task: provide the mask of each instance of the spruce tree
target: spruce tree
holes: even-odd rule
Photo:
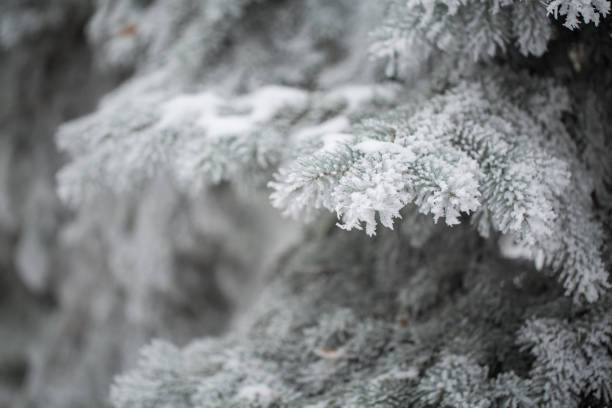
[[[207,268],[241,281],[246,274],[250,285],[233,283],[226,293],[235,306],[231,322],[179,345],[164,322],[161,336],[141,349],[138,360],[116,375],[109,393],[113,408],[280,407],[326,408],[341,407],[607,407],[612,405],[612,283],[610,279],[612,223],[612,21],[609,0],[282,0],[96,0],[85,29],[97,68],[126,79],[103,98],[94,112],[62,124],[55,135],[58,148],[70,158],[57,173],[57,192],[63,203],[81,214],[97,210],[101,197],[130,197],[138,203],[135,236],[131,244],[108,232],[113,276],[126,294],[126,310],[138,319],[157,319],[159,298],[194,300],[189,283],[178,283],[177,260],[165,241],[185,242],[165,220],[178,213],[199,214],[181,225],[197,224],[216,238],[190,244],[189,250],[217,260]],[[218,256],[214,244],[228,241],[232,250]]]

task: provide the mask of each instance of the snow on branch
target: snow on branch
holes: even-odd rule
[[[578,301],[595,301],[609,285],[599,250],[604,239],[588,205],[588,194],[578,190],[579,164],[567,154],[568,146],[554,148],[549,145],[549,131],[563,129],[561,114],[568,107],[557,91],[549,91],[548,113],[535,111],[515,92],[508,90],[513,86],[541,87],[537,80],[518,86],[487,79],[483,81],[466,81],[418,106],[401,107],[364,122],[343,138],[343,143],[331,144],[314,153],[310,152],[282,165],[271,184],[273,204],[298,219],[312,209],[324,208],[336,212],[343,229],[365,229],[370,236],[376,233],[377,217],[384,226],[393,228],[393,218],[401,218],[400,211],[409,204],[415,204],[421,213],[433,215],[434,220],[444,219],[447,225],[459,224],[461,215],[475,214],[473,219],[482,235],[489,236],[492,230],[511,235],[515,241],[530,249],[530,257],[538,262],[544,259],[560,273],[560,278],[567,290]],[[322,135],[322,147],[326,137],[334,139],[335,135]],[[543,87],[555,87],[550,82]]]
[[[611,5],[609,0],[557,0],[535,1],[499,0],[484,1],[476,0],[390,0],[391,5],[385,22],[374,33],[375,41],[371,48],[372,55],[385,59],[392,65],[398,57],[404,64],[446,54],[453,55],[460,59],[476,61],[489,60],[493,57],[504,55],[509,48],[516,47],[522,55],[542,56],[547,50],[548,43],[552,37],[554,28],[549,20],[549,16],[559,20],[564,20],[563,25],[571,30],[579,28],[581,24],[599,24],[600,20],[609,14]]]

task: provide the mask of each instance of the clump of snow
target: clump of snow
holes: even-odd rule
[[[331,133],[325,135],[322,137],[323,145],[319,150],[320,153],[325,152],[332,152],[336,150],[340,145],[344,145],[349,144],[354,140],[354,136],[352,134],[344,133]]]
[[[533,260],[537,270],[541,270],[544,266],[545,258],[544,252],[540,249],[535,248],[519,240],[517,240],[515,234],[502,234],[498,242],[498,246],[503,257],[510,259],[514,259]]]
[[[346,116],[341,115],[326,121],[320,124],[303,128],[293,133],[292,138],[296,141],[303,141],[313,139],[328,134],[343,133],[350,128],[350,122]]]
[[[284,110],[294,110],[299,111],[307,109],[309,102],[309,96],[307,92],[296,88],[276,86],[266,86],[252,93],[225,100],[211,92],[205,92],[188,95],[179,95],[163,105],[161,119],[156,126],[161,129],[168,127],[181,125],[185,126],[191,124],[200,127],[209,138],[217,138],[247,134],[257,127],[271,121]]]
[[[204,92],[196,94],[180,95],[165,103],[162,107],[162,113],[160,122],[158,123],[158,127],[163,128],[176,125],[177,127],[186,122],[192,122],[199,116],[209,117],[215,114],[222,101],[218,96],[211,92]]]
[[[251,404],[255,404],[260,407],[265,408],[272,406],[273,403],[278,400],[279,396],[278,394],[265,384],[257,384],[255,385],[251,385],[245,386],[240,389],[238,393],[238,398],[247,402]]]
[[[367,106],[367,105],[377,101],[389,101],[395,99],[395,92],[394,88],[389,87],[365,85],[347,85],[334,90],[325,96],[328,101],[337,101],[345,103],[347,113],[354,113]]]

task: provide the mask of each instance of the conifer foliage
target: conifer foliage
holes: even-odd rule
[[[99,67],[130,76],[104,99],[93,113],[61,125],[55,141],[70,158],[57,175],[59,196],[74,209],[86,207],[103,193],[129,195],[162,176],[190,198],[214,193],[214,186],[230,186],[243,201],[264,191],[279,214],[303,222],[300,242],[274,263],[253,306],[237,316],[235,326],[221,337],[196,339],[182,349],[160,338],[144,348],[135,368],[116,377],[110,396],[115,408],[176,407],[549,407],[610,406],[612,402],[612,329],[610,268],[612,169],[612,26],[609,0],[475,0],[299,1],[246,0],[124,1],[98,0],[86,30]]]

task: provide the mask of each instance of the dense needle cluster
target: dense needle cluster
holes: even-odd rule
[[[115,408],[175,407],[305,407],[605,407],[612,404],[612,326],[610,280],[612,118],[612,44],[609,0],[482,0],[288,1],[254,0],[122,1],[98,0],[86,31],[98,67],[129,78],[105,97],[93,113],[61,125],[56,136],[57,145],[71,158],[57,173],[59,197],[74,209],[89,208],[101,195],[124,196],[146,191],[152,180],[176,186],[163,214],[172,213],[182,200],[213,200],[228,188],[246,208],[264,192],[277,212],[303,222],[292,248],[265,257],[261,291],[222,336],[194,339],[182,348],[160,338],[143,348],[135,368],[117,376],[110,395]],[[127,304],[143,313],[157,293],[180,298],[185,286],[175,285],[171,252],[150,261],[134,255],[143,248],[120,245],[115,278],[126,288]],[[132,286],[123,274],[148,268],[156,273],[137,275],[142,283]],[[142,240],[163,252],[165,240]],[[16,41],[0,30],[0,46]],[[144,234],[180,234],[160,227]],[[153,197],[151,214],[164,203]]]

